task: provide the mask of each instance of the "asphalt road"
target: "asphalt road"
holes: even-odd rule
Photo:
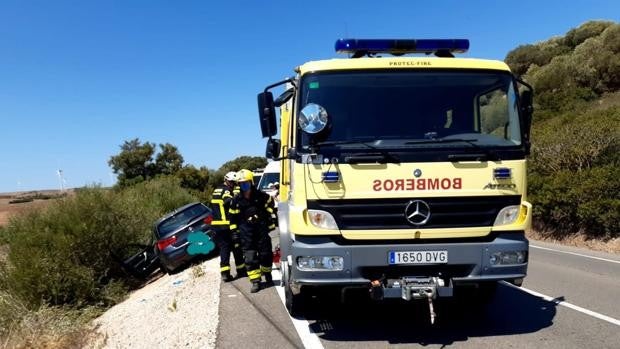
[[[390,346],[417,347],[439,347],[450,346],[468,348],[492,347],[507,348],[620,348],[620,256],[531,241],[529,274],[521,290],[501,283],[494,298],[486,305],[466,299],[452,299],[436,303],[438,317],[436,325],[430,325],[427,304],[420,302],[406,303],[402,302],[378,303],[360,300],[352,304],[340,304],[336,297],[323,297],[312,299],[304,312],[304,319],[291,319],[282,304],[281,287],[272,287],[255,294],[249,294],[249,281],[245,278],[221,284],[220,319],[217,348],[262,347],[287,348],[381,348]]]

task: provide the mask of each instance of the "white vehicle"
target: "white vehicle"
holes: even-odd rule
[[[258,185],[262,176],[264,169],[262,168],[258,168],[252,171],[254,175],[253,178],[253,184],[258,187]]]
[[[267,164],[264,170],[261,178],[258,184],[258,189],[270,195],[274,198],[276,207],[277,207],[278,199],[277,195],[279,191],[280,177],[280,173],[281,161],[272,161]]]

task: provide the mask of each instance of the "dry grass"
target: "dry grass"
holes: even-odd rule
[[[14,204],[9,204],[10,198],[4,198],[0,200],[0,226],[8,224],[10,217],[23,212],[33,209],[41,208],[47,206],[51,200],[35,200],[31,202],[20,203]]]
[[[50,198],[59,197],[61,196],[61,192],[57,190],[41,190],[39,191],[18,192],[8,193],[0,193],[0,226],[6,225],[11,217],[22,212],[47,206],[52,200],[42,200],[43,197]],[[31,202],[17,203],[9,204],[9,202],[14,199],[18,199],[21,198],[30,198],[35,199]],[[67,189],[63,194],[70,195],[74,195],[74,189]]]
[[[44,348],[48,349],[73,348],[82,348],[97,337],[96,329],[88,325],[88,321],[100,314],[100,311],[88,311],[82,312],[75,310],[69,310],[61,308],[43,307],[37,311],[26,311],[20,314],[22,318],[10,325],[5,335],[0,338],[0,349],[17,348],[15,349],[28,348]]]
[[[590,249],[590,250],[599,251],[610,253],[620,254],[620,238],[611,239],[606,241],[589,238],[583,234],[576,233],[560,238],[551,234],[531,230],[527,232],[527,237],[537,240],[556,243],[564,245]]]
[[[201,264],[197,264],[192,267],[192,275],[194,279],[199,278],[205,275],[205,272]]]

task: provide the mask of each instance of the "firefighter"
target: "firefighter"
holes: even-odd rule
[[[233,232],[230,225],[227,215],[233,196],[236,172],[228,172],[224,178],[224,183],[218,187],[213,191],[211,203],[213,209],[214,219],[212,225],[215,231],[214,239],[220,250],[220,270],[222,278],[225,282],[229,282],[233,280],[231,273],[230,260],[230,253],[232,252],[235,260],[236,274],[236,278],[247,276],[239,235],[237,231]]]
[[[258,190],[253,184],[253,172],[243,169],[237,173],[237,179],[241,192],[233,198],[230,208],[230,214],[231,230],[239,229],[248,275],[251,282],[251,293],[258,292],[261,288],[261,276],[264,276],[266,284],[272,284],[271,266],[273,258],[270,233],[275,227],[272,217],[274,203],[271,196]]]

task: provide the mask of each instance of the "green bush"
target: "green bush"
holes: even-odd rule
[[[112,305],[130,284],[120,266],[111,256],[111,251],[121,250],[128,243],[149,243],[153,222],[166,212],[196,199],[179,185],[179,179],[163,178],[157,180],[145,182],[123,190],[108,190],[95,187],[78,191],[75,195],[53,202],[44,210],[28,212],[12,220],[5,230],[9,240],[8,267],[0,278],[4,279],[0,283],[30,306],[36,307],[43,303],[53,305]]]
[[[592,237],[607,239],[620,235],[620,107],[613,106],[606,109],[597,109],[590,107],[588,112],[581,114],[564,114],[536,124],[533,130],[533,142],[529,180],[529,194],[534,207],[534,215],[536,226],[560,236],[575,232],[580,232]]]
[[[608,165],[579,171],[561,170],[551,175],[538,175],[530,176],[529,187],[529,194],[534,206],[534,214],[539,228],[553,232],[560,235],[576,232],[581,232],[593,237],[597,237],[606,239],[618,237],[620,230],[620,179],[620,167],[612,165]]]
[[[604,110],[592,110],[581,115],[565,114],[546,121],[537,123],[532,131],[533,147],[532,145],[531,168],[532,172],[547,175],[555,173],[561,170],[567,170],[578,171],[596,166],[616,163],[620,165],[618,161],[618,151],[620,147],[620,107],[612,107]]]

